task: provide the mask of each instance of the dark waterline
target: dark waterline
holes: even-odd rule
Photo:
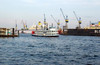
[[[100,65],[100,37],[86,36],[61,36],[60,34],[60,37],[56,37],[52,38],[48,37],[36,37],[32,36],[29,34],[21,34],[20,37],[12,38],[0,38],[0,65]]]

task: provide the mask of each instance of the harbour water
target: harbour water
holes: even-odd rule
[[[20,37],[12,38],[0,38],[0,65],[100,65],[100,37],[92,36],[64,36],[60,35],[60,37],[36,37],[32,36],[29,34],[20,34]]]

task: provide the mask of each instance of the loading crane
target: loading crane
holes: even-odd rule
[[[23,20],[21,21],[23,25],[23,29],[27,29],[27,25],[26,24]]]
[[[46,18],[44,13],[44,25],[46,25]]]
[[[57,29],[59,29],[60,21],[58,19],[58,23],[53,16],[52,14],[51,16],[53,19],[57,24]]]
[[[78,29],[82,28],[81,27],[81,22],[82,24],[81,20],[81,17],[78,18],[74,10],[73,12],[77,20],[79,25]]]
[[[46,18],[44,13],[44,29],[48,29],[48,23],[46,22]]]
[[[15,20],[15,30],[17,30],[17,20]]]
[[[60,10],[66,23],[65,26],[65,28],[63,29],[67,30],[68,28],[68,16],[65,16],[61,8],[60,9]]]

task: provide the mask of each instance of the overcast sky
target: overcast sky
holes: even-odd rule
[[[55,27],[56,26],[56,22],[52,19],[50,15],[52,14],[55,18],[56,20],[60,19],[61,26],[65,25],[65,24],[62,14],[60,10],[61,7],[64,13],[64,15],[68,15],[69,17],[69,22],[68,24],[69,28],[73,28],[77,26],[78,24],[78,23],[73,13],[73,11],[75,11],[77,15],[77,16],[82,18],[82,27],[87,26],[88,26],[90,21],[93,22],[95,22],[100,21],[100,0],[0,0],[0,27],[14,27],[15,25],[15,20],[17,21],[18,27],[19,28],[23,27],[22,26],[21,20],[22,20],[27,23],[28,27],[32,26],[34,24],[35,26],[38,22],[39,21],[43,22],[44,14],[45,13],[47,21],[49,24],[54,23]]]

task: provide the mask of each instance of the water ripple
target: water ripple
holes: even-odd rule
[[[40,37],[34,37],[29,34],[21,34],[21,36],[16,38],[0,38],[0,65],[99,65],[100,63],[100,37],[86,36],[61,36],[56,38]]]

